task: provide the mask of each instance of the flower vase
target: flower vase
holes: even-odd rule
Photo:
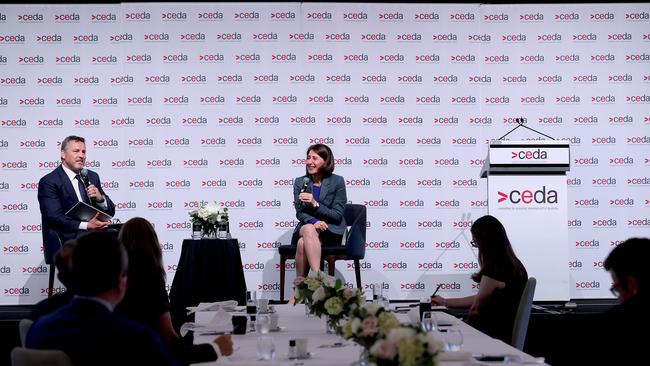
[[[230,239],[229,227],[228,223],[224,223],[219,225],[217,231],[217,238],[222,239]]]
[[[212,225],[203,225],[202,228],[202,237],[205,238],[209,239],[216,238],[217,233],[217,229],[216,226]]]
[[[339,325],[339,319],[330,317],[328,317],[326,323],[326,333],[329,334],[339,334],[340,332],[341,327]]]
[[[363,347],[358,362],[359,366],[370,366],[371,364],[370,357],[370,353],[368,348]]]

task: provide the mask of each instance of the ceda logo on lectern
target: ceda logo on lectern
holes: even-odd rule
[[[508,192],[497,191],[497,199],[498,203],[506,202],[511,204],[518,205],[522,204],[526,205],[533,204],[558,204],[558,195],[557,190],[549,189],[545,186],[543,186],[537,190],[531,189],[514,189]]]

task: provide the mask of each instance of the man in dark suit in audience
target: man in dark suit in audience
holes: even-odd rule
[[[123,364],[144,365],[178,365],[155,332],[149,328],[113,313],[113,309],[123,298],[126,291],[128,261],[125,249],[112,234],[103,232],[92,232],[79,237],[72,256],[71,279],[76,295],[69,304],[51,314],[37,319],[27,334],[26,344],[28,348],[63,350],[72,360],[75,365],[119,365]]]
[[[115,215],[115,206],[102,189],[99,175],[95,172],[84,168],[86,161],[86,147],[84,138],[77,136],[68,136],[61,142],[61,164],[51,172],[40,179],[38,187],[38,198],[42,219],[42,230],[45,260],[48,264],[52,263],[53,256],[67,240],[74,239],[78,234],[87,230],[97,230],[106,229],[111,222],[102,221],[97,215],[88,222],[78,220],[65,215],[67,211],[80,201],[87,203],[111,216]]]
[[[594,322],[594,328],[589,334],[594,335],[595,339],[591,337],[586,348],[589,353],[589,364],[626,365],[642,364],[647,357],[647,337],[642,335],[647,333],[650,328],[650,303],[649,299],[650,273],[648,269],[648,260],[650,260],[650,239],[644,238],[631,238],[620,244],[612,250],[604,262],[604,268],[609,271],[612,278],[611,292],[622,302],[603,314],[601,320]]]

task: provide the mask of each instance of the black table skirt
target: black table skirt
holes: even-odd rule
[[[201,302],[212,302],[228,300],[237,300],[240,306],[245,304],[246,285],[238,241],[234,239],[205,239],[197,240],[187,239],[183,241],[181,254],[170,292],[171,312],[175,325],[189,320],[186,315],[186,306],[195,306]]]

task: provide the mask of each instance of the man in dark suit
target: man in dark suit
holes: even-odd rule
[[[51,314],[37,319],[27,334],[26,347],[40,349],[62,349],[72,360],[75,365],[118,365],[122,364],[145,365],[179,365],[170,354],[157,334],[150,328],[113,313],[113,309],[124,297],[127,286],[128,257],[124,248],[112,234],[104,232],[92,232],[78,237],[72,256],[71,279],[77,295],[69,304]]]
[[[86,158],[86,147],[84,138],[77,136],[68,136],[61,142],[61,165],[40,179],[38,187],[38,198],[42,219],[42,228],[45,262],[50,265],[55,254],[67,240],[75,238],[79,233],[89,230],[97,230],[106,229],[111,222],[103,221],[97,215],[87,223],[64,215],[67,211],[81,200],[104,212],[111,216],[115,215],[115,206],[102,189],[98,173],[84,169]]]
[[[647,358],[647,338],[639,335],[648,331],[650,324],[650,289],[650,272],[646,263],[650,257],[650,238],[631,238],[620,244],[612,250],[604,262],[604,268],[609,271],[612,278],[611,292],[622,302],[606,312],[600,321],[594,322],[595,328],[591,334],[596,334],[586,349],[590,349],[591,364],[625,365],[640,364]]]

